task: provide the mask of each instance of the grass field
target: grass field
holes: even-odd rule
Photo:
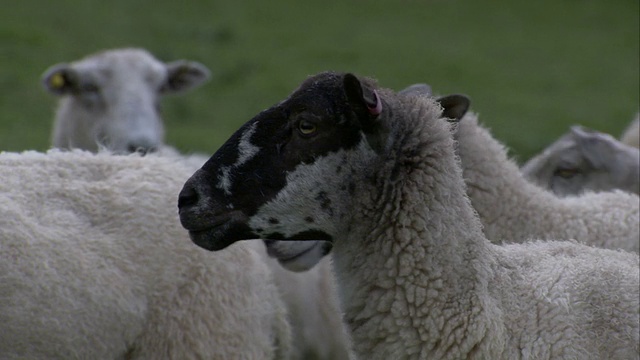
[[[186,58],[202,62],[212,70],[213,78],[208,84],[184,96],[165,99],[164,106],[168,142],[185,151],[213,152],[236,128],[259,111],[286,97],[305,77],[323,70],[350,71],[375,77],[384,86],[398,89],[415,82],[428,82],[439,93],[463,92],[471,97],[473,108],[499,139],[508,144],[519,160],[525,160],[576,123],[618,135],[638,110],[639,88],[639,2],[635,0],[594,1],[590,0],[493,1],[455,0],[347,0],[273,1],[69,0],[47,1],[4,1],[0,20],[0,150],[47,149],[56,99],[42,89],[39,77],[46,68],[56,63],[70,61],[102,49],[129,46],[145,47],[164,61]]]

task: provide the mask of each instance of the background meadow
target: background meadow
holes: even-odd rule
[[[163,107],[168,142],[185,152],[213,153],[232,132],[258,112],[286,97],[305,77],[325,70],[348,71],[377,78],[382,86],[399,89],[416,82],[428,82],[438,94],[465,93],[472,99],[472,109],[480,114],[480,118],[521,162],[550,143],[576,123],[618,136],[638,110],[639,88],[639,1],[545,0],[536,1],[410,0],[209,1],[141,0],[59,0],[53,1],[23,0],[3,2],[0,22],[0,150],[48,149],[56,98],[43,90],[39,77],[50,65],[74,60],[102,49],[133,46],[146,48],[164,62],[182,58],[199,61],[212,69],[212,81],[186,95],[166,98]]]

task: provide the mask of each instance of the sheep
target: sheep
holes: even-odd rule
[[[164,142],[164,126],[159,113],[159,103],[161,95],[181,93],[201,85],[209,79],[210,75],[208,68],[198,62],[183,60],[164,63],[156,59],[147,50],[136,48],[123,48],[104,51],[86,57],[76,62],[56,64],[45,71],[42,77],[43,86],[51,93],[61,97],[55,118],[52,139],[53,147],[64,149],[78,148],[95,152],[104,147],[115,153],[148,152],[157,150]]]
[[[640,149],[622,143],[608,134],[592,130],[579,126],[571,126],[570,131],[522,166],[521,171],[527,179],[543,188],[549,189],[559,196],[577,195],[589,191],[609,191],[613,189],[619,189],[637,194],[640,193]]]
[[[640,245],[640,200],[637,195],[618,190],[598,193],[586,193],[581,196],[560,198],[548,191],[526,180],[515,161],[509,158],[506,147],[494,138],[489,131],[478,123],[478,116],[474,113],[468,113],[458,122],[454,135],[457,141],[456,152],[460,158],[468,195],[483,224],[486,237],[495,242],[503,242],[524,241],[531,238],[548,240],[557,239],[573,239],[589,245],[611,249],[622,249],[638,253]]]
[[[633,147],[640,148],[640,112],[638,112],[635,117],[635,118],[631,123],[625,130],[621,136],[620,141],[625,144]]]
[[[90,123],[89,115],[93,116],[81,101],[86,94],[82,93],[65,97],[62,101],[53,133],[54,145],[67,148],[81,148],[91,151],[104,147],[115,153],[144,152],[155,150],[156,155],[180,158],[191,166],[200,167],[209,158],[199,153],[184,155],[165,143],[162,137],[162,122],[153,105],[159,93],[183,90],[198,85],[209,77],[209,72],[202,64],[182,61],[165,65],[152,57],[148,52],[138,49],[117,49],[95,55],[75,64],[55,66],[44,75],[44,83],[50,90],[58,94],[73,94],[82,88],[83,82],[91,81],[96,85],[101,84],[100,89],[108,105],[95,111],[99,115],[95,121],[95,129],[100,129],[102,135],[94,136],[97,130],[90,132],[83,124]],[[349,358],[349,342],[343,327],[336,296],[329,262],[321,264],[318,269],[309,270],[302,274],[295,274],[284,270],[277,262],[264,257],[276,278],[276,283],[288,309],[294,336],[292,359],[344,360]],[[131,93],[140,93],[136,103],[130,103],[127,99]],[[322,301],[318,298],[311,300],[311,295],[323,293]],[[107,71],[114,75],[107,77],[100,74]],[[309,312],[314,312],[317,316],[305,316]],[[133,123],[126,127],[126,118]],[[302,288],[293,284],[304,284]]]
[[[638,252],[640,241],[639,198],[633,195],[615,194],[587,194],[580,200],[559,200],[547,192],[525,180],[518,170],[516,163],[508,158],[505,146],[492,137],[489,131],[478,125],[477,115],[472,113],[466,114],[470,104],[455,96],[447,97],[458,102],[457,115],[445,114],[453,123],[463,119],[458,127],[464,130],[455,130],[458,142],[456,151],[461,159],[465,181],[468,187],[468,194],[482,221],[486,234],[491,241],[498,243],[505,241],[524,241],[531,238],[544,239],[576,239],[587,244],[612,249],[622,249]],[[420,96],[433,96],[430,87],[423,84],[415,84],[398,93],[412,92]],[[615,143],[615,140],[604,138],[600,142]],[[313,262],[307,260],[304,266],[312,266]],[[583,133],[581,137],[586,138],[592,134]]]
[[[558,241],[497,245],[489,242],[482,232],[482,226],[468,198],[449,123],[441,119],[442,104],[429,97],[399,95],[378,86],[373,80],[346,73],[325,72],[308,78],[289,97],[248,121],[186,182],[178,198],[180,221],[196,245],[217,252],[237,241],[258,238],[280,241],[330,241],[341,303],[356,355],[363,359],[465,359],[636,358],[639,353],[639,255],[591,247],[574,242]]]
[[[0,259],[0,359],[287,359],[292,345],[286,309],[267,264],[264,246],[258,243],[237,244],[229,252],[212,255],[193,245],[180,226],[174,202],[183,183],[194,168],[175,158],[154,156],[95,154],[84,151],[52,151],[46,152],[0,153]]]
[[[291,258],[281,257],[268,257],[266,262],[274,276],[277,287],[287,310],[289,322],[293,336],[292,340],[291,359],[302,360],[346,360],[352,358],[351,349],[351,343],[342,319],[342,312],[340,308],[335,281],[333,275],[330,258],[320,258],[314,259],[314,265],[318,263],[315,267],[308,266],[301,269],[290,266]]]

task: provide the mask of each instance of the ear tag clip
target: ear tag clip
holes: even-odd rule
[[[62,74],[58,73],[56,73],[51,76],[49,80],[49,83],[52,88],[58,89],[62,88],[65,84],[65,80]]]

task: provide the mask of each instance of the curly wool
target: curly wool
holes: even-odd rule
[[[589,247],[572,242],[540,242],[502,246],[489,243],[482,233],[482,227],[465,193],[466,187],[453,151],[454,145],[444,122],[437,119],[433,105],[407,102],[398,107],[388,95],[384,101],[396,113],[386,121],[392,129],[387,152],[372,162],[364,162],[363,168],[376,179],[375,185],[364,184],[353,197],[354,218],[349,232],[335,241],[333,254],[347,321],[351,329],[356,352],[363,358],[448,359],[578,358],[585,359],[638,357],[639,327],[638,255]]]
[[[180,219],[195,243],[209,250],[220,251],[231,243],[260,234],[271,234],[271,240],[313,241],[306,237],[333,242],[333,261],[347,324],[351,332],[356,355],[364,359],[396,359],[633,358],[638,357],[640,284],[638,254],[595,248],[571,242],[556,241],[502,246],[489,243],[468,197],[449,125],[442,118],[443,108],[435,99],[396,95],[354,75],[328,72],[307,79],[288,99],[257,115],[233,135],[210,160],[187,181],[179,197]],[[246,132],[252,135],[252,144],[264,145],[252,153],[252,161],[239,163],[234,155],[246,150]],[[301,124],[308,118],[318,125],[313,137],[290,131],[293,120]],[[232,179],[218,170],[225,166],[234,166]],[[275,169],[282,170],[282,177],[266,180]],[[261,178],[270,186],[248,188],[244,184],[259,184]],[[233,181],[229,188],[211,185]],[[287,145],[273,151],[272,143]],[[601,321],[611,314],[614,321]]]
[[[0,186],[0,274],[0,353],[3,359],[161,359],[165,358],[182,359],[287,359],[291,343],[287,314],[269,268],[264,261],[264,250],[262,244],[238,244],[225,253],[212,254],[195,247],[180,226],[174,203],[181,186],[193,169],[177,158],[128,156],[52,151],[45,154],[34,152],[0,154],[1,181]]]
[[[468,195],[482,222],[486,236],[493,242],[522,242],[533,239],[573,239],[588,245],[611,249],[621,249],[638,253],[640,245],[640,199],[637,195],[619,191],[596,193],[587,193],[577,197],[560,198],[526,180],[515,162],[508,157],[506,147],[495,139],[487,129],[478,124],[477,115],[469,113],[458,124],[454,132],[457,141],[456,150],[461,162]]]

